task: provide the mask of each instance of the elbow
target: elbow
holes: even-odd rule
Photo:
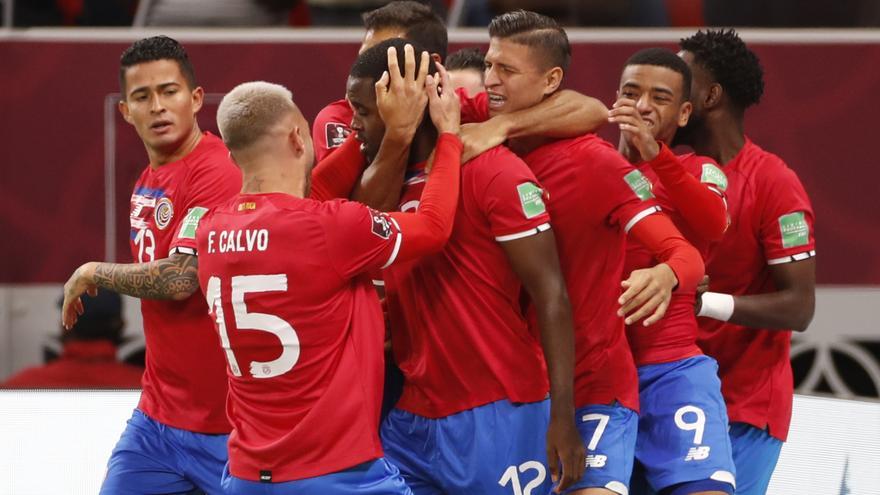
[[[170,299],[174,301],[183,301],[189,298],[198,290],[198,285],[193,287],[189,287],[174,292],[170,294]]]

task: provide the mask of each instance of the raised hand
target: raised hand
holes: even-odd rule
[[[398,62],[398,55],[395,47],[389,47],[387,52],[388,62],[388,69],[375,84],[377,106],[379,114],[385,125],[387,133],[391,133],[395,136],[410,139],[415,135],[416,130],[423,119],[425,107],[429,99],[424,89],[431,56],[425,50],[420,54],[421,58],[418,73],[415,69],[415,56],[413,46],[407,43],[404,48],[405,75],[401,74]]]
[[[70,330],[74,325],[79,317],[85,311],[80,297],[86,292],[91,296],[97,296],[97,287],[94,283],[93,279],[95,270],[95,263],[87,263],[82,265],[73,273],[64,286],[64,298],[62,306],[62,323],[65,329]]]
[[[623,139],[631,150],[635,150],[644,161],[653,160],[659,153],[660,147],[654,136],[650,127],[642,118],[640,113],[636,107],[636,101],[626,98],[619,98],[609,112],[609,121],[618,125]]]
[[[460,127],[460,101],[451,83],[447,72],[441,64],[435,62],[438,70],[438,74],[426,76],[425,92],[429,101],[429,110],[431,118],[436,128],[439,133],[449,132],[458,134]]]

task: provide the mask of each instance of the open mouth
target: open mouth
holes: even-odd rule
[[[163,120],[161,121],[157,121],[151,124],[150,129],[156,132],[162,133],[170,129],[172,125],[171,121]]]
[[[488,93],[488,104],[490,108],[498,108],[504,105],[506,99],[504,96],[493,93]]]

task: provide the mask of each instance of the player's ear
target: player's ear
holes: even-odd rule
[[[306,147],[304,138],[301,126],[295,125],[291,131],[288,137],[291,145],[297,154],[300,154],[304,152]]]
[[[677,126],[683,127],[686,125],[693,110],[693,104],[689,101],[685,101],[681,106],[679,110]]]
[[[192,91],[192,95],[193,113],[197,113],[201,108],[203,104],[204,98],[204,92],[203,87],[199,86]]]
[[[430,56],[433,62],[439,63],[442,64],[443,62],[441,57],[440,54],[436,53],[430,53]]]
[[[545,82],[545,87],[544,94],[547,95],[554,93],[558,89],[561,84],[563,77],[564,73],[561,67],[554,67],[547,72]]]
[[[128,123],[133,125],[133,123],[127,103],[125,100],[120,100],[117,105],[118,109],[124,120]]]
[[[709,90],[706,95],[704,103],[705,108],[713,108],[719,104],[722,98],[723,94],[723,90],[722,86],[718,83],[714,83],[710,85]]]

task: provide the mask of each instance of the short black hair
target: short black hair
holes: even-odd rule
[[[156,36],[139,40],[125,50],[121,56],[119,77],[120,85],[124,93],[126,86],[125,73],[128,68],[138,64],[160,60],[173,60],[177,63],[191,90],[197,87],[196,79],[193,67],[183,46],[175,40],[166,36]]]
[[[506,38],[516,43],[539,49],[546,55],[542,59],[547,60],[551,67],[560,67],[565,71],[569,68],[571,56],[571,48],[566,32],[551,18],[534,12],[522,10],[516,10],[499,15],[493,18],[489,26],[489,33],[491,38]]]
[[[470,69],[482,72],[485,68],[485,55],[480,49],[472,47],[459,50],[449,55],[444,65],[447,70],[455,70]]]
[[[700,31],[691,37],[679,40],[681,49],[693,53],[695,62],[708,71],[730,97],[731,101],[741,110],[759,103],[764,90],[763,69],[757,56],[749,49],[733,29],[725,29]]]
[[[387,51],[389,47],[396,47],[398,62],[402,75],[406,76],[405,69],[405,55],[404,48],[407,43],[413,45],[416,62],[415,69],[418,73],[421,62],[420,52],[427,50],[415,42],[398,38],[394,38],[381,42],[360,54],[351,68],[350,77],[371,79],[375,81],[380,79],[388,67]],[[429,58],[428,74],[435,74],[437,70],[433,60]]]
[[[629,58],[624,65],[624,67],[632,65],[644,65],[664,67],[679,73],[682,78],[682,98],[684,102],[690,100],[691,83],[692,77],[691,71],[686,62],[675,53],[665,48],[653,47],[638,51]]]
[[[410,0],[399,0],[388,3],[384,6],[362,14],[363,25],[366,30],[377,30],[395,28],[403,30],[406,38],[417,43],[430,53],[438,53],[441,59],[445,61],[448,49],[448,33],[443,19],[426,4]]]

